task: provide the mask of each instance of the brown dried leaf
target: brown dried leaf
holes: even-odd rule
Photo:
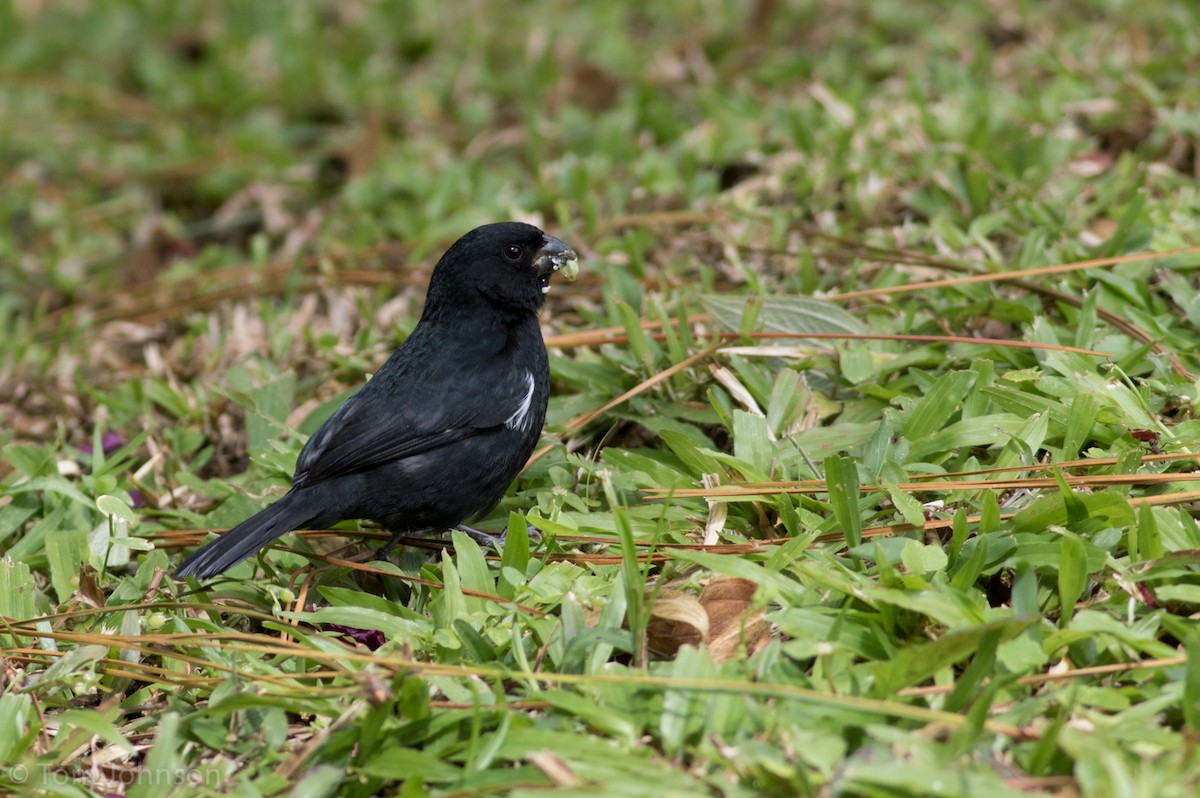
[[[95,608],[104,608],[106,604],[106,597],[97,580],[97,572],[91,566],[82,565],[79,576],[79,584],[78,595],[83,602]]]
[[[752,606],[756,585],[752,582],[742,578],[716,577],[705,588],[699,600],[707,614],[709,631],[706,639],[712,659],[719,664],[738,655],[739,649],[744,644],[747,655],[752,654],[761,649],[769,640],[769,625],[763,620],[766,610]]]
[[[672,656],[684,645],[698,646],[709,633],[709,618],[704,608],[696,597],[672,590],[661,590],[653,599],[650,609],[650,619],[647,625],[647,646],[656,654],[663,656]]]
[[[528,760],[558,787],[581,787],[585,782],[559,756],[549,751],[532,751],[527,756]]]

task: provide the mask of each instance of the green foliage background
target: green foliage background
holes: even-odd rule
[[[45,795],[723,795],[1195,796],[1200,695],[1196,398],[1200,190],[1200,13],[1193,4],[1071,0],[601,3],[267,2],[25,2],[0,4],[0,791]],[[577,246],[585,275],[555,287],[545,321],[555,382],[544,452],[482,526],[511,532],[502,555],[484,551],[461,533],[366,566],[352,561],[381,532],[365,527],[297,537],[204,586],[169,578],[183,548],[245,517],[285,489],[301,442],[413,327],[431,263],[450,241],[477,224],[512,217],[534,221]],[[718,657],[716,606],[697,598],[712,585],[740,585]],[[710,622],[710,646],[673,647]],[[1121,263],[1122,254],[1171,252]]]

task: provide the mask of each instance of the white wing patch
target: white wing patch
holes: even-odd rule
[[[535,381],[531,372],[527,371],[526,375],[527,387],[526,393],[516,409],[505,422],[505,426],[511,429],[527,430],[531,421],[530,412],[535,386]]]

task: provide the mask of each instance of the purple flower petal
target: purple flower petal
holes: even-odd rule
[[[101,441],[102,452],[107,455],[125,445],[125,439],[117,433],[112,431],[107,431],[102,434]],[[79,445],[78,450],[88,455],[92,455],[94,451],[93,445],[90,442]]]
[[[334,623],[323,624],[324,629],[338,633],[345,642],[364,645],[371,651],[377,650],[386,640],[384,634],[377,630],[365,630]]]

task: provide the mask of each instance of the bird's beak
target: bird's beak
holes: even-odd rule
[[[548,278],[553,273],[558,273],[572,281],[578,273],[579,268],[576,254],[571,247],[561,240],[546,234],[543,247],[539,250],[535,259],[535,266],[539,277]]]

